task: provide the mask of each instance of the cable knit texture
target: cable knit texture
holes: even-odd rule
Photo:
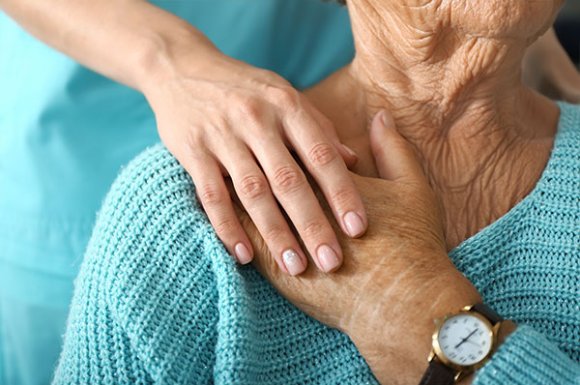
[[[101,211],[77,281],[61,358],[53,384],[341,384],[376,384],[376,380],[348,337],[309,318],[285,300],[251,267],[237,267],[216,236],[196,200],[192,181],[167,150],[159,145],[144,152],[123,171],[110,192]],[[555,146],[546,169],[535,189],[505,216],[459,246],[450,255],[458,267],[477,287],[488,304],[520,325],[476,376],[474,385],[580,384],[580,107],[561,104],[562,113]]]

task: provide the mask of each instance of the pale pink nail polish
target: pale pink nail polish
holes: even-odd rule
[[[359,236],[363,234],[365,230],[364,224],[360,216],[354,212],[349,212],[344,215],[343,219],[345,228],[346,228],[347,232],[351,237],[355,237]]]
[[[282,259],[285,266],[289,274],[293,276],[297,275],[303,272],[305,268],[305,266],[300,256],[293,250],[289,249],[284,251],[282,255]]]
[[[317,251],[318,262],[321,269],[325,272],[329,272],[335,270],[340,265],[340,261],[337,254],[332,248],[327,245],[321,245]]]
[[[239,263],[244,265],[250,263],[252,259],[252,256],[249,250],[242,242],[236,244],[234,249],[236,257],[237,258]]]

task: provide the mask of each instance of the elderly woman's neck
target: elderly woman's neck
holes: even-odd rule
[[[527,42],[514,37],[490,38],[483,36],[470,35],[449,27],[433,26],[425,21],[423,31],[417,28],[415,18],[427,16],[412,9],[404,14],[405,20],[399,20],[395,15],[401,15],[401,11],[391,13],[371,7],[367,4],[354,2],[350,7],[357,52],[355,59],[348,69],[349,74],[364,93],[367,113],[370,117],[381,108],[388,109],[394,115],[399,128],[409,139],[417,142],[429,140],[435,136],[448,137],[495,133],[500,134],[499,129],[519,130],[519,109],[532,100],[539,102],[520,82],[521,62]]]
[[[386,109],[393,114],[399,131],[414,145],[432,185],[441,198],[446,214],[448,247],[452,247],[503,215],[530,192],[541,175],[549,156],[560,110],[555,104],[520,84],[520,63],[526,43],[515,38],[490,38],[462,35],[449,29],[421,31],[374,9],[362,6],[362,1],[350,5],[357,52],[353,63],[309,91],[308,95],[317,107],[333,121],[341,139],[359,153],[359,162],[355,169],[358,174],[377,176],[368,141],[367,127],[377,110]],[[390,6],[399,2],[383,2]]]

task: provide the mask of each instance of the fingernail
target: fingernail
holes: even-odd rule
[[[378,113],[381,124],[386,128],[391,127],[394,125],[394,122],[390,114],[389,114],[384,110],[382,110]]]
[[[350,156],[358,158],[358,155],[349,147],[343,144],[342,145],[343,148]]]
[[[299,274],[303,272],[305,268],[305,266],[302,260],[298,254],[293,250],[290,249],[283,252],[282,256],[283,262],[286,268],[290,275],[294,276]]]
[[[346,213],[343,219],[345,228],[346,228],[347,232],[351,237],[355,237],[359,236],[363,234],[365,230],[364,224],[361,217],[353,211]]]
[[[336,253],[332,248],[327,245],[321,245],[318,249],[317,253],[319,266],[325,272],[330,272],[334,270],[339,267],[340,261]]]
[[[250,263],[252,259],[252,256],[248,248],[242,243],[237,243],[234,249],[236,257],[237,258],[239,263],[244,265]]]

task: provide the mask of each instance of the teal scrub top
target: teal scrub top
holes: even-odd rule
[[[96,74],[30,36],[4,14],[0,12],[0,385],[49,384],[59,352],[74,280],[100,204],[121,167],[146,147],[158,141],[153,114],[143,96],[139,93]],[[185,19],[200,29],[225,53],[256,66],[276,71],[300,89],[311,85],[347,63],[353,56],[353,44],[346,10],[333,3],[316,0],[210,0],[160,1],[155,4]]]

